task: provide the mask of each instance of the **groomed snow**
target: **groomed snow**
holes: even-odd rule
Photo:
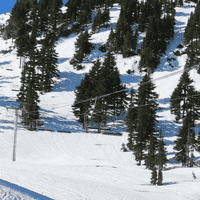
[[[12,161],[12,155],[14,131],[14,110],[6,110],[7,106],[13,107],[18,105],[15,101],[17,92],[11,89],[19,89],[21,72],[15,50],[8,54],[0,54],[0,142],[0,199],[4,200],[37,199],[74,200],[162,200],[176,199],[177,200],[200,200],[200,171],[198,167],[190,168],[181,168],[181,164],[175,163],[173,157],[175,153],[173,149],[174,141],[181,124],[174,124],[174,116],[170,114],[169,105],[168,101],[182,73],[170,77],[157,80],[159,78],[183,70],[184,64],[187,58],[184,54],[173,62],[174,67],[172,70],[166,62],[166,58],[172,56],[178,44],[183,42],[183,32],[188,20],[190,13],[195,9],[187,4],[182,8],[176,8],[177,13],[176,18],[176,29],[175,40],[171,42],[166,53],[167,57],[163,57],[157,71],[154,73],[153,78],[156,85],[156,91],[162,100],[159,105],[165,109],[158,113],[168,151],[167,156],[170,161],[167,165],[167,170],[163,171],[164,186],[154,186],[150,185],[151,171],[144,168],[146,166],[137,166],[135,159],[131,152],[121,152],[122,143],[127,143],[128,133],[124,132],[122,136],[113,136],[96,134],[83,132],[82,126],[76,121],[76,117],[73,115],[71,105],[74,103],[76,86],[79,85],[81,80],[91,67],[91,63],[84,62],[85,70],[77,72],[69,63],[75,51],[74,43],[78,36],[73,34],[68,38],[61,38],[56,44],[56,50],[59,56],[59,62],[60,78],[56,78],[56,83],[52,92],[40,96],[40,103],[41,113],[46,122],[45,127],[54,130],[72,131],[71,133],[44,131],[35,131],[31,132],[24,129],[18,123],[16,162]],[[127,86],[137,88],[138,83],[141,79],[141,75],[137,70],[140,57],[129,58],[123,59],[121,55],[116,55],[117,66],[120,72],[122,80]],[[92,43],[104,44],[109,36],[110,27],[101,31],[92,36]],[[111,10],[111,24],[114,29],[120,12],[120,7],[116,4]],[[200,85],[199,76],[194,68],[190,73],[190,77],[194,79],[194,86],[199,90]],[[12,40],[5,41],[0,36],[0,50],[8,50],[10,45],[12,45]],[[102,61],[105,54],[98,51],[97,47],[93,51],[89,60],[95,60],[99,55]],[[0,16],[0,23],[4,23],[8,18],[8,14],[4,14]],[[135,74],[131,75],[125,75],[128,69],[135,69]],[[200,154],[195,151],[195,157],[200,158]],[[192,171],[196,174],[197,179],[193,179]],[[140,34],[139,40],[141,40],[146,34]]]

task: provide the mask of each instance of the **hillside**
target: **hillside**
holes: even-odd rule
[[[116,3],[110,10],[110,26],[92,35],[92,43],[96,45],[87,61],[83,62],[85,69],[78,71],[69,63],[75,51],[74,44],[79,34],[72,34],[66,38],[60,38],[56,43],[56,49],[58,57],[59,78],[55,78],[56,82],[52,92],[40,95],[40,112],[45,123],[44,128],[52,131],[29,131],[22,127],[19,118],[17,133],[17,157],[16,162],[12,162],[15,110],[5,108],[18,106],[16,96],[20,87],[21,68],[19,59],[16,55],[16,49],[6,54],[0,54],[0,147],[0,199],[33,199],[78,200],[82,199],[95,200],[137,200],[142,199],[163,200],[170,199],[185,200],[189,199],[200,200],[200,174],[199,167],[189,168],[184,168],[173,158],[175,153],[173,147],[176,136],[182,125],[174,122],[175,117],[170,113],[169,104],[170,97],[180,78],[188,55],[176,56],[173,52],[177,50],[177,46],[184,41],[183,36],[190,14],[194,9],[194,3],[184,3],[184,7],[176,7],[175,36],[168,46],[166,53],[157,69],[152,76],[156,87],[156,91],[159,95],[159,104],[163,109],[158,112],[159,118],[158,127],[162,127],[165,142],[167,146],[167,157],[169,161],[163,175],[164,186],[157,187],[150,184],[151,171],[137,165],[132,152],[121,152],[122,143],[127,143],[128,134],[125,127],[116,127],[116,132],[122,132],[123,136],[116,136],[90,133],[86,133],[74,115],[71,106],[74,102],[76,88],[80,83],[85,74],[91,69],[91,61],[98,57],[103,61],[105,54],[97,49],[107,41],[111,28],[115,29],[120,12],[120,6]],[[139,73],[138,66],[140,56],[125,58],[117,54],[115,57],[121,80],[127,87],[137,89],[143,75]],[[197,90],[200,90],[200,76],[194,68],[189,74],[194,81],[193,84]],[[4,40],[0,36],[0,51],[9,49],[13,44],[12,39]],[[9,17],[9,12],[0,16],[0,24],[4,24]],[[145,34],[141,32],[138,39],[139,49]],[[134,74],[127,75],[127,69],[135,70]],[[195,152],[195,161],[200,160],[200,154]],[[169,65],[167,58],[176,58],[170,62],[173,66]],[[195,128],[197,134],[199,130],[199,122]],[[192,171],[196,174],[197,179],[193,179]],[[91,31],[91,25],[88,30]]]

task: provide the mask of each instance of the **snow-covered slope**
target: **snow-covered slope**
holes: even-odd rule
[[[144,166],[137,166],[134,157],[131,152],[121,152],[122,143],[127,143],[127,133],[123,131],[123,136],[112,136],[87,133],[83,132],[81,124],[77,122],[71,107],[75,98],[75,87],[80,84],[81,80],[86,72],[88,72],[93,64],[85,62],[85,69],[82,71],[76,71],[69,63],[75,51],[74,43],[79,35],[72,34],[67,38],[61,38],[56,44],[56,49],[59,54],[59,62],[60,78],[56,79],[56,83],[53,91],[40,96],[40,103],[41,113],[46,122],[44,127],[51,130],[68,131],[72,131],[70,133],[43,131],[35,131],[31,132],[24,129],[18,123],[17,144],[17,158],[16,162],[12,162],[13,139],[14,133],[14,110],[6,110],[7,105],[11,107],[18,105],[15,103],[17,91],[12,91],[20,88],[20,82],[21,70],[19,67],[19,60],[16,56],[16,50],[4,55],[0,53],[0,175],[0,199],[44,199],[67,200],[78,200],[82,199],[95,200],[137,200],[141,199],[164,200],[172,199],[183,200],[189,199],[200,200],[200,173],[199,168],[180,168],[181,164],[176,164],[173,158],[175,152],[173,149],[174,141],[180,125],[173,122],[174,116],[170,114],[169,105],[169,98],[180,77],[187,57],[184,55],[177,57],[171,52],[176,49],[177,45],[183,42],[183,35],[190,13],[195,9],[186,3],[183,8],[176,8],[176,29],[175,40],[171,42],[166,53],[153,77],[157,86],[156,91],[159,95],[160,100],[160,106],[164,108],[158,115],[160,115],[159,124],[162,128],[168,153],[167,155],[170,162],[167,165],[167,170],[163,172],[164,186],[156,187],[150,185],[151,171],[146,170]],[[116,55],[116,60],[121,76],[121,80],[129,87],[133,86],[136,90],[138,83],[142,78],[137,69],[139,61],[139,56],[123,59],[121,55]],[[98,46],[105,43],[109,35],[111,27],[115,28],[120,11],[120,7],[116,4],[111,10],[111,26],[97,33],[92,36],[92,42],[96,44],[96,48],[92,52],[89,58],[89,62],[99,56],[103,61],[105,54],[98,50]],[[189,73],[194,80],[194,85],[196,89],[200,89],[200,78],[194,69]],[[9,46],[12,46],[12,40],[5,41],[0,36],[0,50],[9,50]],[[176,57],[175,61],[171,62],[174,68],[169,67],[166,59]],[[5,23],[9,15],[0,15],[0,23]],[[126,75],[127,69],[134,69],[136,73],[132,75]],[[181,72],[176,75],[158,80],[158,78],[172,74],[178,71]],[[140,34],[139,41],[141,42],[145,34]],[[200,158],[200,154],[195,152],[196,159]],[[196,175],[197,179],[193,179],[192,170]]]

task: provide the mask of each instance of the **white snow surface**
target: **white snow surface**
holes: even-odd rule
[[[17,92],[12,89],[20,89],[20,82],[21,70],[19,67],[19,59],[16,55],[16,50],[4,55],[0,54],[0,164],[0,199],[4,200],[39,199],[72,200],[165,200],[173,199],[180,200],[200,200],[200,171],[198,167],[190,168],[182,168],[181,164],[177,164],[172,162],[175,153],[173,147],[177,132],[181,125],[176,123],[174,126],[165,126],[163,129],[168,152],[167,157],[172,160],[167,165],[167,170],[163,171],[163,186],[154,186],[150,185],[151,171],[146,169],[144,165],[138,167],[132,152],[121,152],[122,143],[127,143],[128,132],[123,132],[123,136],[114,136],[90,133],[85,133],[73,114],[71,106],[74,102],[75,98],[75,87],[89,70],[93,64],[85,62],[85,69],[82,71],[75,71],[69,62],[73,55],[75,50],[74,43],[78,36],[73,34],[69,37],[60,39],[55,46],[58,53],[60,62],[58,63],[61,77],[56,79],[56,85],[52,92],[40,96],[40,106],[42,116],[48,119],[47,128],[56,129],[60,127],[71,131],[71,133],[44,131],[27,131],[18,124],[17,141],[16,162],[12,161],[13,152],[14,122],[14,110],[6,110],[7,106],[14,107],[15,103]],[[190,13],[195,9],[185,2],[184,8],[176,8],[177,13],[176,18],[176,31],[175,38],[170,44],[166,53],[167,57],[163,57],[157,71],[152,75],[156,85],[155,91],[159,94],[159,98],[164,100],[169,99],[174,89],[177,85],[182,72],[176,75],[158,80],[158,78],[172,74],[175,72],[183,70],[187,56],[183,55],[172,62],[173,70],[166,62],[166,58],[172,56],[171,50],[174,51],[179,43],[183,43],[183,32],[188,20]],[[133,86],[136,90],[139,82],[134,76],[141,76],[137,69],[140,58],[139,56],[123,59],[122,55],[115,55],[118,68],[125,84],[130,87]],[[159,119],[163,124],[166,121],[169,125],[173,124],[174,116],[170,114],[169,104],[161,101],[160,106],[166,109],[158,113]],[[101,31],[92,36],[92,43],[105,43],[109,35],[110,28]],[[114,29],[120,12],[120,7],[116,4],[111,10],[111,25]],[[200,78],[195,69],[190,72],[191,79],[193,77],[195,89],[200,89]],[[8,50],[12,44],[12,40],[5,41],[0,36],[0,50]],[[105,55],[96,48],[91,54],[90,61],[96,59],[99,55],[102,61]],[[0,16],[0,24],[5,22],[9,18],[9,14],[4,14]],[[135,74],[128,76],[124,75],[128,69],[135,69]],[[195,157],[200,158],[200,154],[195,151]],[[140,34],[140,41],[146,34]],[[193,179],[192,172],[196,175],[197,179]]]

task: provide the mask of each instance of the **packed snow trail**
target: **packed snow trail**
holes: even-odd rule
[[[19,186],[0,179],[0,199],[3,200],[32,200],[39,199],[48,200],[52,200],[52,199],[40,194],[36,193],[25,188]]]

